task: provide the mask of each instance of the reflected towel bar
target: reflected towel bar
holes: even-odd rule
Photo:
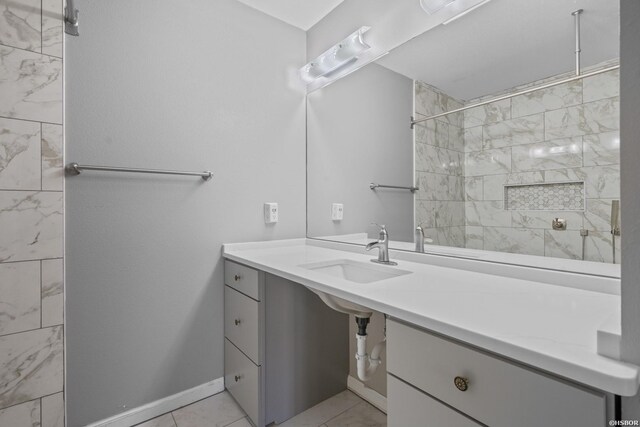
[[[84,170],[104,171],[113,172],[147,173],[150,174],[176,175],[193,176],[200,176],[204,181],[208,181],[212,179],[213,175],[212,171],[196,172],[188,172],[168,170],[147,169],[135,168],[111,167],[88,165],[80,165],[77,163],[71,163],[66,166],[66,172],[72,175],[79,175]]]
[[[399,186],[385,185],[373,183],[370,183],[369,187],[371,190],[375,190],[377,188],[384,188],[401,189],[405,189],[414,192],[419,190],[419,187],[411,187]]]

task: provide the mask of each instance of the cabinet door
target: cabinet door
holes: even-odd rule
[[[262,361],[259,349],[260,333],[259,317],[260,303],[225,285],[225,336],[255,363],[259,366]]]
[[[235,399],[256,426],[262,427],[262,420],[260,402],[261,381],[260,374],[260,367],[256,365],[232,344],[229,340],[225,339],[225,386],[230,393]]]
[[[390,375],[387,375],[387,427],[406,427],[410,426],[433,427],[480,427],[481,425],[437,401],[424,393]]]

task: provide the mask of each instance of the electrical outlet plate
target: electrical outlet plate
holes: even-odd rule
[[[343,218],[344,208],[343,204],[339,203],[333,203],[332,206],[332,220],[335,221],[341,221]]]
[[[277,223],[279,215],[278,208],[278,204],[274,202],[264,203],[264,218],[265,224]]]

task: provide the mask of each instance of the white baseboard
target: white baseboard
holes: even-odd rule
[[[374,390],[366,386],[364,383],[352,376],[348,376],[347,383],[347,388],[365,400],[385,413],[387,413],[387,398]]]
[[[224,389],[224,378],[219,378],[212,381],[181,392],[161,399],[89,425],[86,427],[129,427],[134,425],[154,418],[223,391]]]

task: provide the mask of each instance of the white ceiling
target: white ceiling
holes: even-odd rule
[[[461,18],[445,26],[441,25],[403,44],[377,62],[383,66],[411,78],[428,83],[461,100],[467,100],[494,93],[529,82],[569,71],[575,68],[574,50],[575,42],[572,11],[580,8],[584,9],[581,22],[582,36],[582,55],[583,67],[619,57],[619,1],[605,0],[493,0]]]
[[[341,3],[345,0],[237,0],[243,3],[265,13],[306,31],[314,25]]]

